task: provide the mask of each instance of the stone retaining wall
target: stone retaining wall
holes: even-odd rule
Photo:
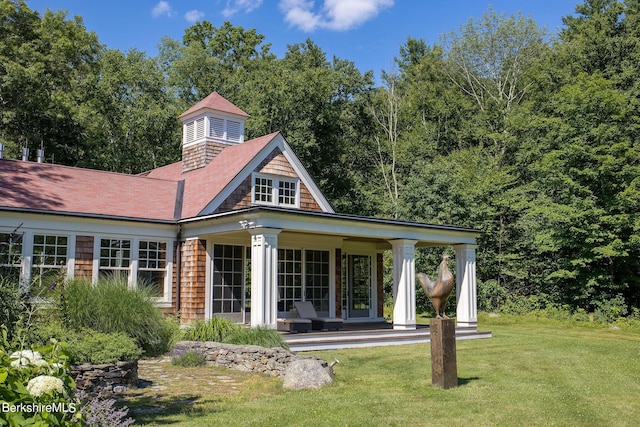
[[[194,351],[204,355],[208,365],[222,366],[236,370],[258,372],[274,377],[284,378],[287,367],[294,361],[306,359],[316,360],[326,369],[332,371],[325,360],[314,356],[300,356],[290,351],[280,348],[265,348],[257,346],[250,346],[226,344],[215,342],[180,341],[176,344],[173,354],[178,356],[189,351]]]
[[[136,387],[138,382],[138,360],[126,361],[109,364],[103,364],[97,365],[85,364],[73,366],[71,374],[75,381],[77,389],[85,391],[90,394],[109,393],[120,393],[125,391],[130,387]]]

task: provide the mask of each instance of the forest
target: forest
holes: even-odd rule
[[[108,48],[84,26],[82,17],[68,17],[65,11],[34,12],[21,0],[0,0],[0,139],[7,158],[20,158],[20,147],[44,148],[46,162],[135,174],[179,160],[182,128],[177,116],[214,90],[250,114],[246,127],[246,139],[280,130],[337,212],[472,227],[482,231],[477,252],[479,308],[494,309],[511,299],[592,311],[604,305],[614,306],[621,315],[637,313],[640,307],[640,0],[583,0],[557,33],[551,33],[528,16],[499,14],[490,9],[430,44],[420,38],[409,37],[398,49],[392,68],[383,72],[377,85],[372,72],[359,70],[348,58],[329,58],[311,39],[289,46],[283,57],[275,56],[263,34],[225,22],[219,28],[204,20],[186,29],[181,40],[162,38],[156,58],[136,49],[125,52]],[[426,252],[417,264],[438,265],[434,254]]]

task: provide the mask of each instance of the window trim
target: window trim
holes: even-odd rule
[[[300,177],[287,177],[279,175],[254,172],[251,177],[251,190],[252,204],[275,206],[295,208],[300,208]],[[271,202],[256,200],[256,179],[266,179],[271,180],[272,184],[271,189]],[[295,185],[295,200],[293,204],[281,203],[280,200],[281,196],[280,191],[280,183],[286,183],[284,182]]]

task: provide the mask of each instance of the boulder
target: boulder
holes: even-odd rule
[[[290,390],[309,389],[318,389],[333,382],[333,370],[322,361],[317,359],[300,359],[290,362],[286,369],[283,382],[283,387]]]

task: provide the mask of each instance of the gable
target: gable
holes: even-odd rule
[[[294,168],[289,162],[283,152],[279,148],[275,148],[262,162],[253,172],[283,176],[294,178],[299,178]],[[249,174],[235,190],[221,204],[213,213],[219,213],[251,207],[253,205],[252,200],[252,174]],[[300,205],[299,209],[307,211],[323,212],[322,208],[318,203],[302,180],[300,180]]]
[[[195,216],[200,216],[237,209],[251,205],[251,177],[254,172],[258,172],[273,175],[300,179],[300,209],[310,210],[322,212],[334,212],[332,208],[326,199],[281,134],[277,133],[268,136],[270,138],[252,158],[243,158],[242,162],[236,157],[235,165],[244,162],[244,167],[230,180],[225,182],[225,187],[216,194],[211,193],[210,203]],[[225,157],[231,158],[231,153],[235,153],[242,145],[253,143],[253,140],[235,146],[226,148],[204,169],[212,168],[228,168],[229,164],[225,162]]]

